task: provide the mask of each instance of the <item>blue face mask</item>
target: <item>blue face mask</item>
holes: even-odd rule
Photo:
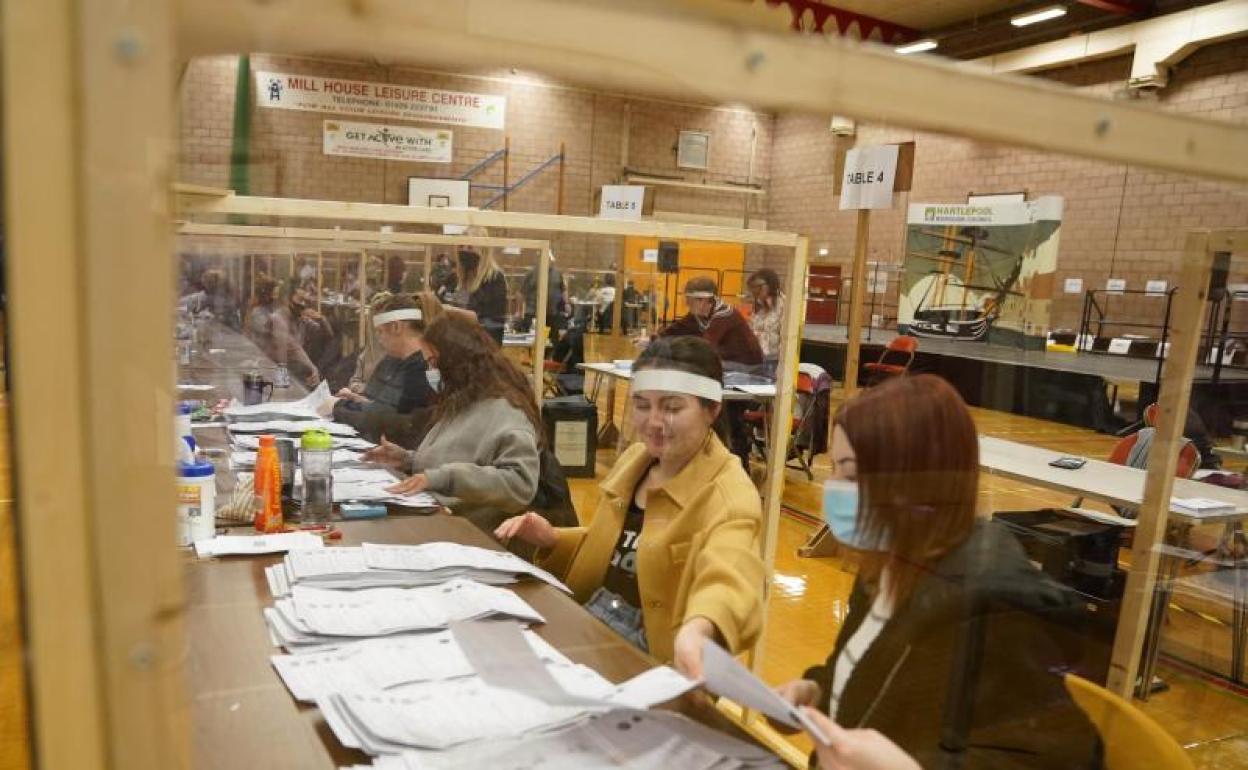
[[[844,545],[859,550],[875,550],[875,546],[865,541],[858,527],[859,490],[857,483],[840,480],[828,480],[824,484],[823,510],[825,521],[834,537]]]

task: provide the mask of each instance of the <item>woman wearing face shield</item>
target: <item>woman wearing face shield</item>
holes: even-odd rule
[[[896,378],[844,404],[835,417],[831,448],[834,478],[825,486],[825,518],[833,535],[857,557],[859,569],[836,645],[824,665],[808,669],[802,678],[776,688],[780,695],[796,705],[817,708],[844,728],[876,730],[926,767],[1003,768],[1095,768],[1096,732],[1066,694],[1062,677],[1080,640],[1070,626],[1078,614],[1078,594],[1048,578],[1029,562],[1020,544],[1001,525],[975,516],[978,485],[978,435],[968,408],[950,384],[932,374]]]
[[[702,641],[712,638],[735,654],[752,646],[761,630],[764,572],[760,556],[761,506],[757,490],[722,440],[722,364],[709,343],[694,337],[675,337],[655,340],[635,362],[631,389],[633,424],[639,441],[622,455],[601,486],[604,495],[588,528],[555,528],[532,511],[505,521],[494,533],[503,543],[515,538],[539,547],[539,562],[560,575],[590,612],[635,645],[693,677],[702,675]]]

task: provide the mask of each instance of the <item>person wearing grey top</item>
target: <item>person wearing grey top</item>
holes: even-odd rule
[[[366,460],[386,463],[411,475],[389,489],[399,493],[429,492],[455,515],[463,516],[490,534],[503,520],[526,509],[536,496],[541,469],[540,455],[544,442],[539,413],[530,387],[522,372],[502,354],[501,350],[474,320],[448,313],[427,328],[425,338],[430,363],[441,371],[441,391],[432,416],[433,424],[415,450],[410,451],[383,439],[381,446],[365,454]]]

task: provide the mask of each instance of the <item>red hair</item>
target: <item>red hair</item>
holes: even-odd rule
[[[974,422],[961,396],[944,380],[931,374],[896,377],[843,404],[834,418],[833,425],[842,429],[854,452],[859,492],[859,526],[867,541],[879,544],[877,549],[864,553],[859,574],[878,585],[881,574],[888,570],[888,589],[896,606],[903,604],[924,572],[967,539],[974,525],[978,482],[978,437]]]

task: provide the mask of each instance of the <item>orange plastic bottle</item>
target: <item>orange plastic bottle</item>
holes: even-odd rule
[[[274,436],[260,436],[254,480],[253,522],[256,530],[265,533],[281,532],[284,527],[281,503],[281,484],[280,461],[278,456]]]

